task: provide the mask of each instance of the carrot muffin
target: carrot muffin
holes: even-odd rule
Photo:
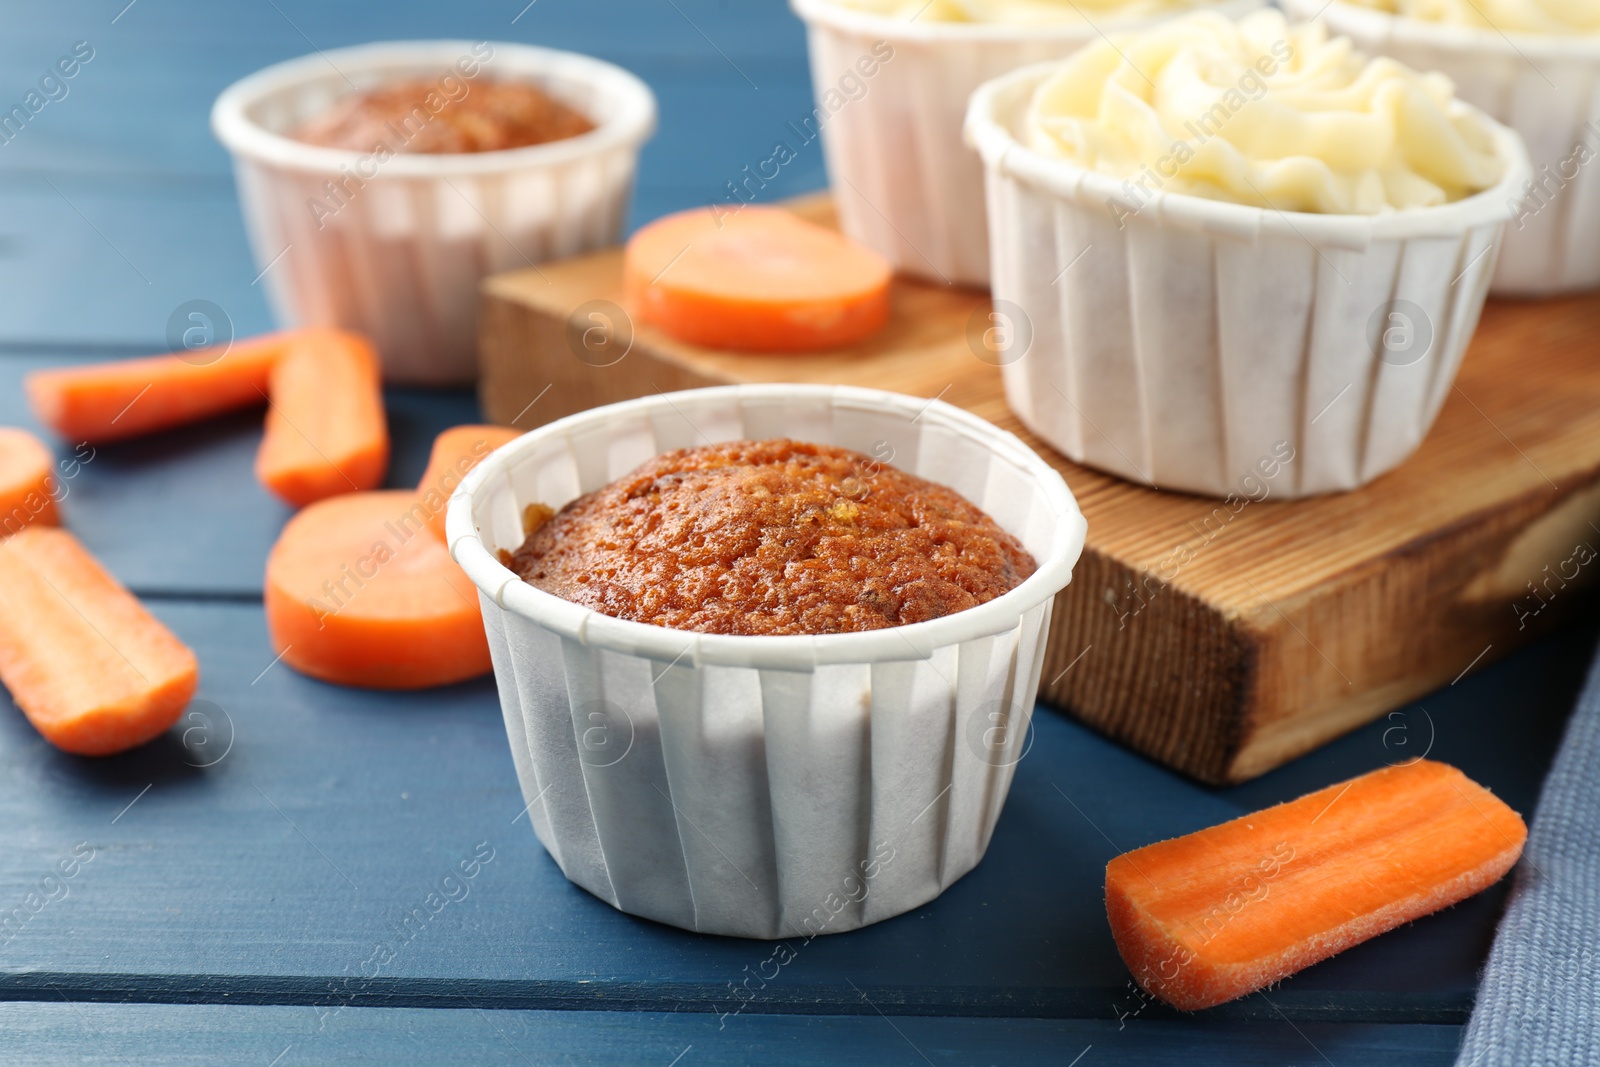
[[[536,588],[610,616],[677,629],[732,635],[818,634],[863,631],[931,620],[987,602],[1013,589],[1035,571],[1036,563],[1016,539],[958,493],[849,450],[782,439],[734,442],[664,453],[625,477],[570,503],[559,512],[530,515],[532,529],[523,545],[504,562]]]
[[[591,131],[596,125],[585,115],[533,85],[516,82],[451,82],[455,90],[443,91],[439,81],[416,79],[395,82],[339,99],[328,110],[301,125],[292,136],[305,143],[355,151],[376,151],[380,145],[395,153],[457,154],[506,150],[566,139]]]

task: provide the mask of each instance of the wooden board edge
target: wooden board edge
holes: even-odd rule
[[[1106,735],[1166,765],[1210,784],[1223,784],[1244,742],[1256,695],[1263,637],[1244,620],[1227,618],[1199,599],[1174,588],[1157,589],[1141,584],[1137,572],[1089,547],[1074,569],[1072,581],[1056,598],[1039,699],[1063,710]],[[1079,669],[1093,657],[1089,670]]]
[[[1600,465],[1560,489],[1539,487],[1499,508],[1484,511],[1351,568],[1334,581],[1287,601],[1262,605],[1252,616],[1251,627],[1265,635],[1261,706],[1279,709],[1270,719],[1257,712],[1225,775],[1230,783],[1250,779],[1478,671],[1561,627],[1585,606],[1581,591],[1600,582]],[[1386,628],[1391,648],[1361,648],[1362,628],[1350,624],[1359,610],[1391,604],[1400,621]],[[1369,671],[1355,679],[1345,678],[1339,662],[1363,662]],[[1548,604],[1526,588],[1543,573]],[[1570,580],[1548,571],[1560,560],[1571,564]],[[1417,600],[1418,592],[1432,589],[1441,595]],[[1586,553],[1593,566],[1571,562]]]

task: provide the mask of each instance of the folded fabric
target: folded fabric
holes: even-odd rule
[[[1600,1064],[1600,662],[1596,660],[1544,786],[1507,911],[1498,929],[1456,1067],[1541,1067],[1576,1064]]]

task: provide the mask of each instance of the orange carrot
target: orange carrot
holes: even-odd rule
[[[717,215],[701,208],[667,216],[641,229],[628,243],[625,254],[625,290],[634,315],[680,340],[705,346],[753,351],[806,351],[851,345],[880,329],[889,320],[891,267],[882,257],[833,232],[779,209],[745,206],[736,213]]]
[[[1132,851],[1110,861],[1106,878],[1107,911],[1117,947],[1138,982],[1149,993],[1185,1011],[1213,1006],[1253,992],[1356,944],[1478,893],[1500,879],[1518,860],[1527,832],[1522,819],[1498,798],[1451,766],[1429,760],[1379,770],[1224,824]]]
[[[200,349],[180,355],[166,355],[35,372],[25,378],[25,389],[35,416],[67,440],[96,444],[121,440],[203,419],[236,409],[266,403],[270,370],[294,334],[276,333],[238,342],[225,351]]]
[[[57,525],[59,521],[56,503],[56,488],[53,472],[54,461],[51,453],[34,435],[24,430],[10,427],[0,427],[0,534],[14,533],[31,523]]]
[[[484,674],[492,667],[476,589],[452,559],[444,545],[427,531],[428,513],[414,492],[400,490],[344,494],[312,504],[289,521],[267,561],[264,604],[273,647],[293,669],[331,683],[385,689],[414,689],[446,684]]]
[[[0,542],[0,678],[35,728],[56,747],[81,755],[108,755],[140,745],[163,733],[175,723],[195,692],[199,671],[195,656],[102,568],[68,531],[34,524]]]
[[[435,439],[428,464],[418,490],[422,502],[429,513],[429,528],[441,541],[445,539],[446,506],[450,496],[459,485],[463,477],[494,450],[519,436],[522,432],[513,428],[491,425],[462,425],[445,430]]]
[[[290,504],[300,506],[341,493],[371,489],[382,483],[387,468],[389,449],[378,360],[370,343],[361,335],[329,329],[313,329],[299,333],[272,370],[270,385],[271,399],[264,436],[256,460],[256,474],[263,485]]]

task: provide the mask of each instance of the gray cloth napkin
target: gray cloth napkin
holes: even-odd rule
[[[1456,1067],[1561,1067],[1600,1064],[1600,662],[1596,660],[1544,787],[1507,911],[1497,933]]]

